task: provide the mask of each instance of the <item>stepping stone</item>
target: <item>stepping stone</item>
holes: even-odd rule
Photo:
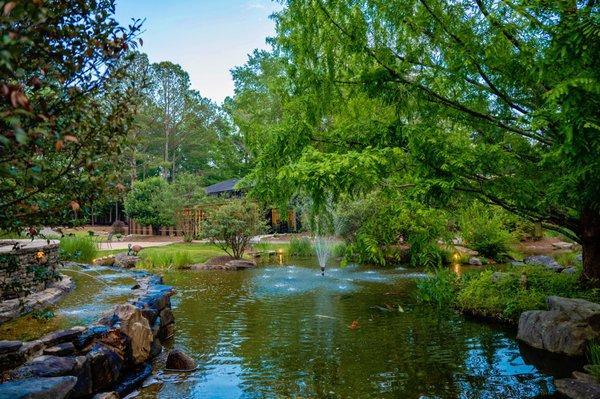
[[[75,347],[73,343],[71,342],[68,342],[60,344],[49,348],[44,349],[44,355],[65,356],[70,355],[74,353],[75,351]]]
[[[66,397],[77,382],[77,378],[73,376],[63,376],[65,377],[41,378],[32,378],[16,381],[12,381],[0,384],[0,398],[21,399],[62,399]]]

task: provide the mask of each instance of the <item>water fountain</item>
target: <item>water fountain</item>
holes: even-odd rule
[[[326,265],[329,258],[331,254],[332,243],[330,239],[320,236],[315,239],[314,245],[319,265],[321,269],[321,274],[324,275]]]

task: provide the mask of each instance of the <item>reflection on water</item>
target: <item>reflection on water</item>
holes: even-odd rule
[[[542,373],[524,360],[512,333],[464,319],[450,311],[441,311],[417,305],[412,296],[416,279],[424,275],[403,270],[370,270],[357,267],[329,268],[323,278],[317,265],[295,263],[288,266],[266,266],[242,272],[198,271],[170,271],[165,274],[165,283],[174,285],[179,294],[173,298],[177,322],[177,332],[174,345],[185,350],[198,361],[199,369],[188,375],[164,374],[157,376],[164,382],[142,390],[141,398],[418,398],[422,395],[441,398],[520,398],[550,397],[554,392],[551,376]],[[356,320],[359,328],[348,328]]]

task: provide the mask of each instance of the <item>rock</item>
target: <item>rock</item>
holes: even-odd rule
[[[171,370],[184,371],[191,371],[196,368],[196,364],[194,360],[182,351],[177,349],[172,349],[168,354],[166,364],[166,368]]]
[[[553,247],[558,249],[567,250],[572,249],[574,245],[573,243],[564,242],[562,241],[558,241],[560,242],[552,243],[552,245]]]
[[[101,325],[95,325],[89,327],[78,336],[77,340],[74,341],[76,347],[80,350],[85,348],[93,343],[98,339],[102,337],[107,334],[110,330],[109,326]]]
[[[69,398],[74,398],[87,397],[93,393],[93,383],[91,367],[91,363],[87,357],[88,356],[78,356],[75,358],[76,364],[75,368],[76,372],[74,375],[77,377],[77,382],[70,393]]]
[[[24,344],[20,341],[10,341],[2,340],[4,341],[0,341],[0,354],[3,354],[15,352],[19,350],[23,345]]]
[[[159,338],[155,338],[152,343],[150,355],[150,358],[154,358],[159,355],[162,351],[162,345]]]
[[[141,311],[143,316],[148,320],[150,325],[153,325],[155,321],[156,321],[159,314],[160,313],[156,310],[151,308],[142,308]]]
[[[160,313],[160,325],[163,326],[174,323],[175,319],[172,310],[169,308],[164,308]]]
[[[576,379],[559,379],[555,380],[555,384],[557,391],[571,399],[600,399],[600,385],[596,383],[597,384],[592,384]]]
[[[145,295],[137,300],[134,304],[138,307],[142,309],[152,309],[160,311],[167,307],[170,307],[170,297],[176,293],[171,286],[156,284],[151,287]]]
[[[25,356],[21,350],[17,352],[8,353],[0,355],[0,371],[4,371],[13,369],[23,364],[27,360]]]
[[[598,381],[593,375],[585,373],[578,371],[574,371],[572,374],[575,379],[580,381],[583,382],[591,384],[598,384]]]
[[[70,376],[62,376],[64,377],[42,378],[33,378],[7,382],[0,385],[0,398],[21,399],[64,399],[75,385],[77,381],[76,377]]]
[[[82,333],[87,328],[83,327],[74,327],[69,329],[57,331],[49,334],[41,338],[40,341],[47,347],[70,341],[75,341]]]
[[[569,274],[573,274],[577,272],[577,269],[573,267],[568,267],[564,269],[563,269],[561,273]]]
[[[118,317],[121,326],[121,330],[131,339],[132,359],[134,364],[140,364],[147,360],[150,354],[151,345],[154,338],[148,320],[142,314],[138,308],[130,304],[116,306],[114,314]]]
[[[518,333],[517,338],[531,346],[540,349],[572,356],[583,356],[590,341],[600,338],[600,305],[580,299],[575,299],[552,296],[547,299],[548,311],[540,310],[524,311],[519,318]]]
[[[115,352],[100,344],[95,344],[91,349],[86,356],[89,362],[92,371],[91,375],[93,391],[97,392],[110,387],[117,382],[120,376],[122,365],[118,355]]]
[[[104,393],[99,393],[95,395],[94,395],[92,399],[119,399],[119,395],[115,392],[102,392]]]
[[[481,260],[479,258],[475,257],[470,257],[468,261],[468,264],[471,265],[481,266],[482,264]]]
[[[63,357],[47,355],[38,357],[11,372],[12,379],[23,379],[33,377],[53,377],[69,375],[73,375],[76,371],[77,362],[74,357]]]
[[[515,267],[525,266],[525,263],[520,261],[513,261],[512,260],[511,265]]]
[[[172,323],[170,324],[164,325],[160,327],[157,336],[163,342],[169,339],[174,336],[175,332],[175,325],[176,324]]]
[[[98,342],[103,344],[113,351],[120,357],[123,362],[128,364],[133,362],[131,339],[120,329],[112,329],[98,339]]]
[[[576,256],[576,260],[579,262],[583,262],[583,255],[581,254],[579,254]]]
[[[534,265],[541,265],[546,267],[557,272],[563,271],[564,267],[558,263],[555,259],[549,256],[545,255],[537,255],[533,256],[529,256],[524,259],[524,263]]]
[[[43,353],[46,355],[63,356],[74,354],[75,350],[75,345],[71,342],[64,342],[66,343],[59,344],[55,346],[44,349]]]
[[[232,270],[242,270],[256,267],[256,263],[254,261],[239,259],[235,259],[229,261],[225,263],[226,268]]]
[[[112,392],[104,392],[94,395],[92,399],[119,399],[119,395],[115,392],[114,391]]]
[[[152,374],[152,367],[150,364],[146,364],[146,365],[137,370],[133,371],[122,378],[121,380],[115,389],[115,391],[120,397],[124,397],[132,392],[136,389],[140,387],[144,381]]]
[[[39,339],[34,341],[30,341],[24,343],[19,352],[23,354],[26,359],[32,358],[41,355],[45,347],[43,343]]]
[[[136,264],[136,263],[140,261],[140,257],[132,255],[128,255],[125,253],[120,253],[116,255],[115,254],[114,265],[115,267],[119,267],[127,269],[134,268]]]
[[[510,276],[510,274],[505,272],[494,272],[491,277],[491,282],[493,283],[497,283],[506,278],[509,276]]]
[[[94,259],[93,263],[94,265],[107,266],[113,266],[115,262],[115,256],[111,255],[103,257],[96,259]]]

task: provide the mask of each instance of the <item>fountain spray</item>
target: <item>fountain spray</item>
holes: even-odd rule
[[[326,265],[331,253],[331,242],[329,239],[319,236],[315,240],[314,245],[318,260],[321,271],[321,275],[324,276],[325,270]]]

